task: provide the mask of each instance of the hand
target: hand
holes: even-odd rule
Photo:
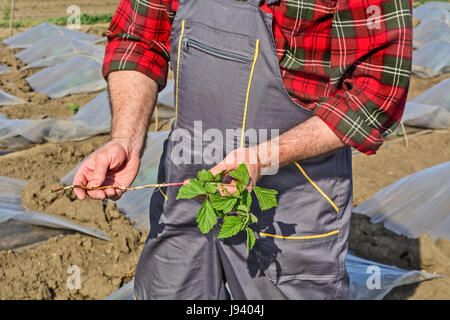
[[[109,185],[129,187],[134,180],[138,172],[140,164],[140,158],[139,153],[131,149],[128,143],[119,139],[113,139],[89,156],[89,158],[80,166],[75,175],[73,182],[74,185],[81,185],[91,187],[97,187]],[[87,191],[87,193],[91,198],[98,199],[103,199],[108,198],[115,201],[119,199],[124,191],[119,189],[110,188],[105,190],[97,190]],[[82,189],[75,189],[75,193],[80,200],[84,200],[86,196],[86,191]]]
[[[257,147],[251,147],[249,148],[242,148],[236,149],[229,153],[221,162],[211,169],[211,171],[214,176],[224,171],[227,173],[236,169],[240,164],[245,163],[247,167],[250,177],[249,182],[247,186],[250,191],[255,186],[261,175],[261,164],[259,159]],[[224,183],[235,184],[233,178],[227,175],[225,175],[223,181]],[[233,194],[237,191],[237,187],[231,187],[225,187],[229,193]],[[220,193],[224,195],[222,190]]]

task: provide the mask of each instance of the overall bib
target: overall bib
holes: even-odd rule
[[[169,187],[154,191],[150,205],[150,234],[143,249],[135,274],[135,299],[227,299],[230,294],[233,299],[344,299],[348,297],[349,281],[345,266],[352,201],[352,176],[350,147],[345,147],[333,153],[280,168],[276,175],[264,175],[256,185],[278,191],[278,207],[261,212],[254,198],[252,210],[259,220],[252,228],[256,237],[255,247],[247,254],[246,233],[242,232],[229,239],[216,239],[218,226],[204,236],[197,227],[196,214],[202,203],[201,199],[175,200],[180,187]],[[259,8],[261,0],[181,0],[172,28],[171,64],[175,77],[176,120],[172,125],[171,133],[165,144],[158,175],[159,182],[177,182],[196,177],[198,170],[211,168],[233,149],[260,143],[292,128],[312,117],[311,111],[295,103],[286,91],[281,76],[272,29],[272,16]],[[265,132],[254,139],[238,134],[231,139],[209,139],[212,133],[226,135],[230,129],[237,129],[241,132]],[[181,142],[192,147],[192,152],[183,152],[184,161],[179,161],[178,147]],[[210,151],[211,146],[224,152],[219,158]]]

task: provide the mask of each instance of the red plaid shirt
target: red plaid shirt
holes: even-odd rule
[[[392,132],[401,120],[409,84],[412,50],[411,1],[404,0],[281,0],[279,4],[271,5],[264,4],[261,8],[273,14],[273,31],[276,42],[280,67],[286,89],[296,102],[310,109],[328,125],[343,142],[367,154],[375,153],[383,141],[383,137]],[[134,70],[144,73],[156,81],[162,90],[166,84],[168,69],[171,24],[177,11],[179,0],[121,0],[108,32],[108,42],[103,69],[105,79],[110,72],[121,70]]]

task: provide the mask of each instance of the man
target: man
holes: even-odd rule
[[[235,299],[346,299],[350,283],[345,268],[352,199],[351,146],[367,154],[373,154],[400,120],[406,98],[411,64],[411,4],[406,0],[318,0],[314,1],[160,0],[140,1],[122,0],[110,27],[103,72],[108,81],[113,112],[111,140],[91,156],[75,175],[74,184],[94,186],[109,185],[129,186],[136,176],[149,122],[159,91],[165,87],[169,59],[174,72],[176,117],[160,163],[158,182],[178,182],[195,177],[198,170],[209,169],[215,174],[233,170],[242,162],[246,163],[251,177],[249,187],[257,185],[278,190],[279,206],[266,212],[253,211],[259,220],[253,229],[257,239],[254,249],[247,256],[245,232],[225,240],[216,238],[217,228],[205,235],[198,230],[195,216],[202,202],[197,199],[175,201],[178,187],[170,187],[154,193],[150,205],[151,230],[136,270],[135,295],[137,299],[223,299],[230,296]],[[203,133],[215,132],[226,136],[230,129],[239,131],[235,138],[211,141],[216,150],[224,150],[225,160],[212,163],[206,154],[195,151],[207,144],[196,130],[200,124]],[[122,193],[119,189],[86,192],[95,199],[119,199]],[[181,161],[176,151],[179,140],[191,141],[194,151]],[[246,135],[251,132],[266,133],[252,142]],[[277,174],[263,175],[263,171],[278,166]],[[83,200],[87,193],[76,189],[77,196]]]

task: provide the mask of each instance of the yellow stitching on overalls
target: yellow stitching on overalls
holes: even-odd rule
[[[166,194],[162,191],[161,187],[158,188],[160,192],[164,197],[167,202],[168,198]]]
[[[256,40],[255,48],[255,52],[254,56],[251,70],[248,85],[246,96],[244,112],[241,137],[241,142],[240,147],[242,148],[244,144],[244,136],[246,121],[247,112],[249,96],[252,79],[256,62],[258,57],[259,47],[259,39]]]
[[[185,20],[182,20],[181,34],[180,35],[178,47],[177,68],[176,81],[176,89],[175,102],[176,112],[175,119],[177,119],[178,111],[178,91],[179,73],[180,58],[181,52],[181,48],[183,33],[184,35]]]
[[[298,162],[295,162],[296,165],[304,176],[322,195],[333,207],[336,211],[337,212],[339,213],[339,209],[335,203],[324,193],[321,189],[306,173],[303,169]]]
[[[334,231],[324,234],[315,235],[307,236],[282,236],[271,234],[264,233],[260,232],[260,236],[265,236],[282,239],[313,239],[326,237],[339,233],[339,230],[334,230]]]

